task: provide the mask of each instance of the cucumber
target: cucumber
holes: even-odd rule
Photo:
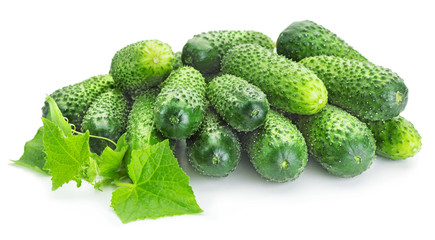
[[[421,136],[415,128],[413,124],[401,116],[393,118],[389,120],[379,121],[367,121],[367,124],[374,136],[376,141],[376,154],[395,160],[410,158],[420,151],[421,147]]]
[[[328,91],[330,103],[340,107],[360,118],[374,121],[381,120],[387,120],[399,115],[404,109],[407,103],[408,97],[408,90],[402,78],[390,70],[367,62],[363,62],[331,56],[318,56],[306,58],[300,61],[304,66],[312,70],[324,83]]]
[[[274,110],[268,112],[265,124],[261,127],[245,136],[246,140],[246,150],[253,165],[259,174],[268,180],[276,182],[284,182],[296,179],[303,171],[307,162],[307,146],[302,135],[292,122]]]
[[[106,91],[110,88],[114,86],[114,81],[111,75],[99,75],[90,78],[84,81],[71,85],[62,88],[55,91],[50,95],[54,100],[58,106],[63,116],[67,118],[70,123],[76,126],[77,129],[81,129],[81,124],[84,116],[89,107],[100,94]],[[49,107],[48,103],[46,102],[42,109],[42,116],[45,117],[48,115]]]
[[[173,69],[171,70],[176,70],[184,66],[182,61],[181,56],[182,53],[180,52],[176,52],[175,55],[175,60],[173,64]]]
[[[138,96],[134,102],[128,117],[127,126],[127,131],[126,139],[129,146],[126,156],[126,162],[129,162],[130,156],[132,150],[142,150],[146,148],[151,145],[158,143],[164,140],[164,138],[158,130],[156,129],[153,118],[154,104],[160,90],[156,88],[145,90],[142,94]]]
[[[154,117],[155,125],[157,128],[165,137],[173,139],[185,139],[191,136],[197,131],[201,124],[206,103],[205,95],[206,91],[206,84],[204,79],[200,72],[189,66],[185,66],[175,71],[173,71],[163,84],[163,88],[157,97],[154,112]]]
[[[269,104],[266,96],[259,88],[236,76],[226,74],[215,78],[207,86],[207,95],[210,102],[221,117],[235,129],[239,131],[251,131],[261,126],[264,122],[269,109]]]
[[[205,112],[203,122],[199,130],[192,138],[187,141],[188,147],[188,159],[192,166],[201,174],[216,177],[224,177],[235,170],[240,160],[240,156],[241,148],[238,139],[231,129],[222,122],[216,114],[210,109]]]
[[[322,55],[328,55],[363,61],[367,61],[367,59],[349,45],[343,40],[329,30],[309,20],[294,22],[281,32],[277,40],[277,53],[295,61],[299,61],[306,57]]]
[[[331,174],[341,177],[353,177],[359,175],[370,167],[375,157],[376,146],[374,137],[367,125],[350,114],[339,108],[328,104],[322,111],[316,114],[308,116],[300,116],[296,117],[295,123],[305,138],[308,148],[309,153],[314,156],[323,167]]]
[[[144,89],[156,86],[164,80],[169,75],[172,70],[175,59],[174,53],[169,45],[158,40],[147,40],[145,41],[141,41],[128,45],[117,52],[112,59],[110,70],[110,74],[112,75],[116,85],[119,88],[125,93],[139,89]]]
[[[222,72],[240,77],[257,86],[265,93],[271,106],[284,110],[291,113],[304,114],[313,114],[318,112],[326,105],[328,98],[328,94],[324,84],[312,71],[299,64],[259,46],[250,44],[236,46],[228,51],[224,57],[222,63]]]
[[[125,131],[128,114],[128,103],[126,99],[120,91],[116,89],[110,89],[98,96],[88,109],[83,118],[81,129],[82,133],[89,129],[90,134],[107,138],[115,142],[117,142],[119,138]],[[100,154],[110,143],[106,140],[94,138],[90,138],[89,143],[91,151],[95,153]]]
[[[262,33],[253,31],[234,31],[223,30],[219,31],[210,31],[196,35],[184,45],[182,53],[182,60],[184,64],[192,66],[203,74],[214,74],[219,72],[221,68],[221,60],[224,54],[231,48],[238,45],[250,43],[253,44],[257,44],[268,49],[269,51],[273,51],[274,47],[273,41],[267,36]]]

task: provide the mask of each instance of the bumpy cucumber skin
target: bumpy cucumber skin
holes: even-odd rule
[[[129,145],[129,148],[126,157],[126,162],[129,162],[130,156],[132,150],[142,150],[149,146],[160,142],[164,140],[164,138],[155,126],[153,118],[154,104],[160,90],[156,88],[152,88],[144,91],[143,93],[136,98],[130,111],[128,118],[126,132],[127,132],[126,139]]]
[[[319,112],[326,104],[328,100],[328,93],[323,83],[313,72],[302,65],[270,51],[255,45],[248,44],[237,46],[228,51],[224,57],[222,63],[222,72],[240,77],[257,86],[267,95],[269,103],[273,106],[291,113],[304,114],[313,114]]]
[[[98,96],[88,109],[83,119],[81,126],[81,131],[84,132],[89,129],[90,134],[104,137],[116,142],[125,131],[128,114],[128,103],[126,99],[120,91],[116,89],[110,89]],[[90,148],[93,153],[101,154],[105,147],[109,146],[109,141],[94,138],[90,138]]]
[[[196,35],[184,45],[182,55],[182,60],[184,64],[192,66],[203,74],[214,74],[219,72],[221,68],[221,60],[224,54],[230,49],[235,46],[243,44],[257,44],[271,51],[274,49],[274,43],[270,38],[262,33],[253,31],[236,31],[222,30],[220,31],[210,31]]]
[[[207,110],[204,115],[204,120],[199,130],[193,137],[188,140],[188,159],[192,166],[199,172],[204,175],[216,177],[225,177],[235,170],[240,160],[241,150],[240,143],[237,137],[227,125],[221,121],[217,115],[210,110]]]
[[[253,165],[258,173],[268,180],[276,182],[284,182],[296,179],[303,171],[307,162],[307,146],[302,135],[292,122],[277,112],[271,109],[268,114],[264,125],[246,136],[246,150]]]
[[[55,101],[62,113],[64,117],[66,117],[70,123],[75,125],[77,129],[81,129],[81,124],[83,117],[86,113],[89,107],[97,97],[108,89],[114,86],[114,81],[111,75],[98,75],[76,84],[67,86],[57,90],[50,95]],[[47,116],[49,109],[48,105],[45,101],[45,104],[42,109],[42,116],[45,117]]]
[[[113,57],[110,69],[110,74],[112,75],[117,87],[118,87],[124,92],[132,91],[138,89],[144,89],[156,86],[164,80],[169,75],[172,70],[175,59],[174,53],[169,45],[158,40],[148,40],[144,41],[140,41],[127,46],[118,51]]]
[[[388,158],[393,160],[397,160],[409,158],[413,156],[420,151],[421,147],[421,136],[415,128],[412,123],[407,120],[402,116],[398,116],[389,120],[381,121],[367,121],[367,124],[374,136],[376,141],[376,152],[377,154]]]
[[[375,153],[376,147],[373,135],[365,123],[361,122],[355,117],[341,109],[332,105],[328,105],[320,112],[310,116],[298,116],[294,122],[305,138],[308,148],[309,153],[314,156],[325,169],[332,174],[341,177],[353,177],[359,175],[370,167],[375,157]]]
[[[269,103],[265,94],[257,87],[249,83],[244,79],[231,75],[226,74],[213,79],[207,86],[207,97],[212,105],[221,117],[235,129],[239,131],[253,131],[264,123],[267,114],[269,110]]]
[[[206,90],[206,84],[204,79],[200,72],[189,66],[185,66],[175,71],[173,71],[163,84],[163,87],[156,100],[154,112],[154,119],[157,129],[165,136],[172,139],[186,139],[195,133],[200,126],[202,121],[206,102],[205,96]]]
[[[343,40],[327,29],[309,20],[294,22],[281,32],[277,40],[277,53],[295,61],[299,61],[306,57],[322,55],[326,55],[335,56],[362,61],[366,61],[368,60],[355,50]]]
[[[183,61],[182,63],[181,54],[183,53],[179,52],[176,52],[175,55],[175,59],[173,65],[173,69],[172,69],[173,71],[178,69],[184,66]]]
[[[346,110],[359,118],[371,120],[375,121],[380,120],[387,120],[399,115],[404,109],[408,100],[408,90],[402,78],[390,70],[367,62],[363,62],[331,56],[317,56],[304,59],[299,62],[314,72],[324,82],[329,94],[329,102]]]

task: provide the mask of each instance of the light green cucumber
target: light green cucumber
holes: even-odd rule
[[[377,121],[367,121],[368,126],[372,132],[375,138],[377,147],[376,152],[379,155],[395,160],[410,158],[420,151],[422,143],[421,142],[421,137],[420,135],[412,123],[407,120],[402,116],[398,116],[393,118],[389,120]]]
[[[270,51],[257,45],[248,44],[235,47],[228,51],[224,57],[222,63],[222,72],[240,77],[257,86],[265,93],[271,106],[284,110],[291,113],[304,114],[313,114],[319,112],[326,104],[328,100],[328,93],[323,83],[313,72],[302,65]]]

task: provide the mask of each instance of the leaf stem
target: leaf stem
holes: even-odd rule
[[[121,182],[117,179],[115,179],[114,182],[116,186],[121,187],[127,187],[129,188],[134,187],[134,184],[125,182]]]
[[[113,141],[107,138],[99,136],[93,135],[89,135],[89,137],[100,139],[108,141],[114,145],[116,148],[116,143]],[[77,134],[84,135],[84,133],[76,131],[77,130],[72,130],[72,132]]]

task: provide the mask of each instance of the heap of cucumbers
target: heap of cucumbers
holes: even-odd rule
[[[399,114],[404,110],[408,100],[408,90],[402,78],[389,69],[374,64],[331,31],[311,21],[307,20],[293,23],[283,30],[275,43],[263,33],[252,31],[211,31],[196,35],[185,44],[181,52],[174,53],[169,45],[158,40],[147,40],[131,44],[119,50],[113,57],[109,74],[96,76],[77,84],[62,88],[51,94],[65,117],[80,130],[116,141],[125,131],[128,144],[135,149],[145,148],[166,139],[187,141],[187,155],[192,166],[202,174],[215,177],[224,177],[236,169],[241,157],[241,151],[245,151],[257,172],[267,180],[278,182],[284,182],[296,179],[304,170],[309,155],[313,156],[329,173],[341,177],[351,177],[359,175],[370,167],[376,154],[392,159],[402,159],[414,156],[421,149],[421,137],[412,124]],[[91,141],[91,151],[99,153],[108,145],[100,140]],[[128,162],[130,153],[126,153],[124,161]],[[49,110],[44,106],[43,115]]]

